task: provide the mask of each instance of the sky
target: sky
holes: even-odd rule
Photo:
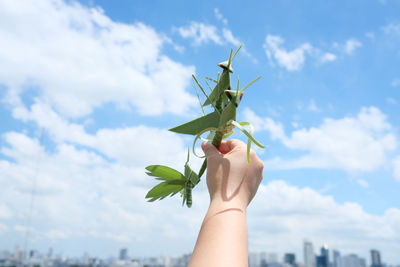
[[[385,263],[400,264],[400,152],[399,144],[400,72],[400,2],[394,0],[306,1],[252,1],[245,4],[241,1],[201,1],[128,1],[0,0],[0,249],[13,250],[15,246],[47,252],[50,246],[57,253],[67,256],[89,255],[102,257],[117,256],[120,248],[127,247],[131,257],[178,255],[192,252],[209,199],[204,180],[193,191],[193,208],[182,207],[179,195],[154,203],[146,202],[144,196],[157,182],[145,174],[146,165],[161,164],[183,170],[187,148],[194,141],[191,136],[179,135],[166,130],[202,115],[191,77],[194,73],[203,85],[205,76],[216,78],[220,69],[216,64],[227,59],[230,49],[243,46],[233,63],[232,83],[239,78],[243,85],[262,74],[262,79],[247,89],[239,106],[237,120],[251,122],[255,128],[255,136],[267,149],[255,149],[265,165],[262,184],[247,211],[250,252],[276,252],[281,258],[285,252],[295,252],[299,262],[303,262],[302,245],[304,238],[313,242],[317,254],[324,243],[344,254],[355,253],[370,261],[369,250],[378,248]],[[192,155],[191,162],[195,169],[199,168],[201,161]],[[233,137],[246,141],[240,132]]]

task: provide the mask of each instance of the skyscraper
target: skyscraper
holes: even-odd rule
[[[320,256],[316,256],[316,267],[329,267],[329,250],[327,245],[325,243],[321,248],[321,254]]]
[[[341,267],[340,264],[340,260],[341,256],[339,251],[335,250],[333,250],[333,267]]]
[[[127,248],[123,248],[120,250],[119,259],[120,260],[128,260],[128,252]]]
[[[304,266],[307,267],[315,267],[315,257],[314,252],[313,245],[310,241],[304,240],[303,244],[304,260]]]
[[[380,252],[377,250],[373,249],[369,252],[371,252],[371,267],[382,267]]]
[[[285,253],[284,256],[284,263],[294,266],[295,266],[295,254],[293,253]]]

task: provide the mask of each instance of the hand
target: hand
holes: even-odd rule
[[[229,204],[230,208],[235,208],[245,209],[254,197],[256,193],[263,176],[262,172],[264,167],[263,163],[257,156],[255,152],[251,149],[250,156],[250,163],[247,162],[246,144],[239,140],[229,140],[221,143],[218,151],[211,143],[206,142],[201,145],[207,158],[207,184],[211,200],[211,204],[216,203],[219,205]]]

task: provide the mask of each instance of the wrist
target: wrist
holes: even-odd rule
[[[242,200],[238,198],[234,198],[230,200],[224,200],[220,198],[215,198],[211,199],[208,211],[212,213],[218,213],[231,210],[236,210],[245,213],[247,208],[247,204]]]

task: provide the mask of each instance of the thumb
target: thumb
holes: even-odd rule
[[[219,152],[216,147],[209,142],[203,142],[201,146],[207,158],[213,155],[218,155],[219,153]]]

